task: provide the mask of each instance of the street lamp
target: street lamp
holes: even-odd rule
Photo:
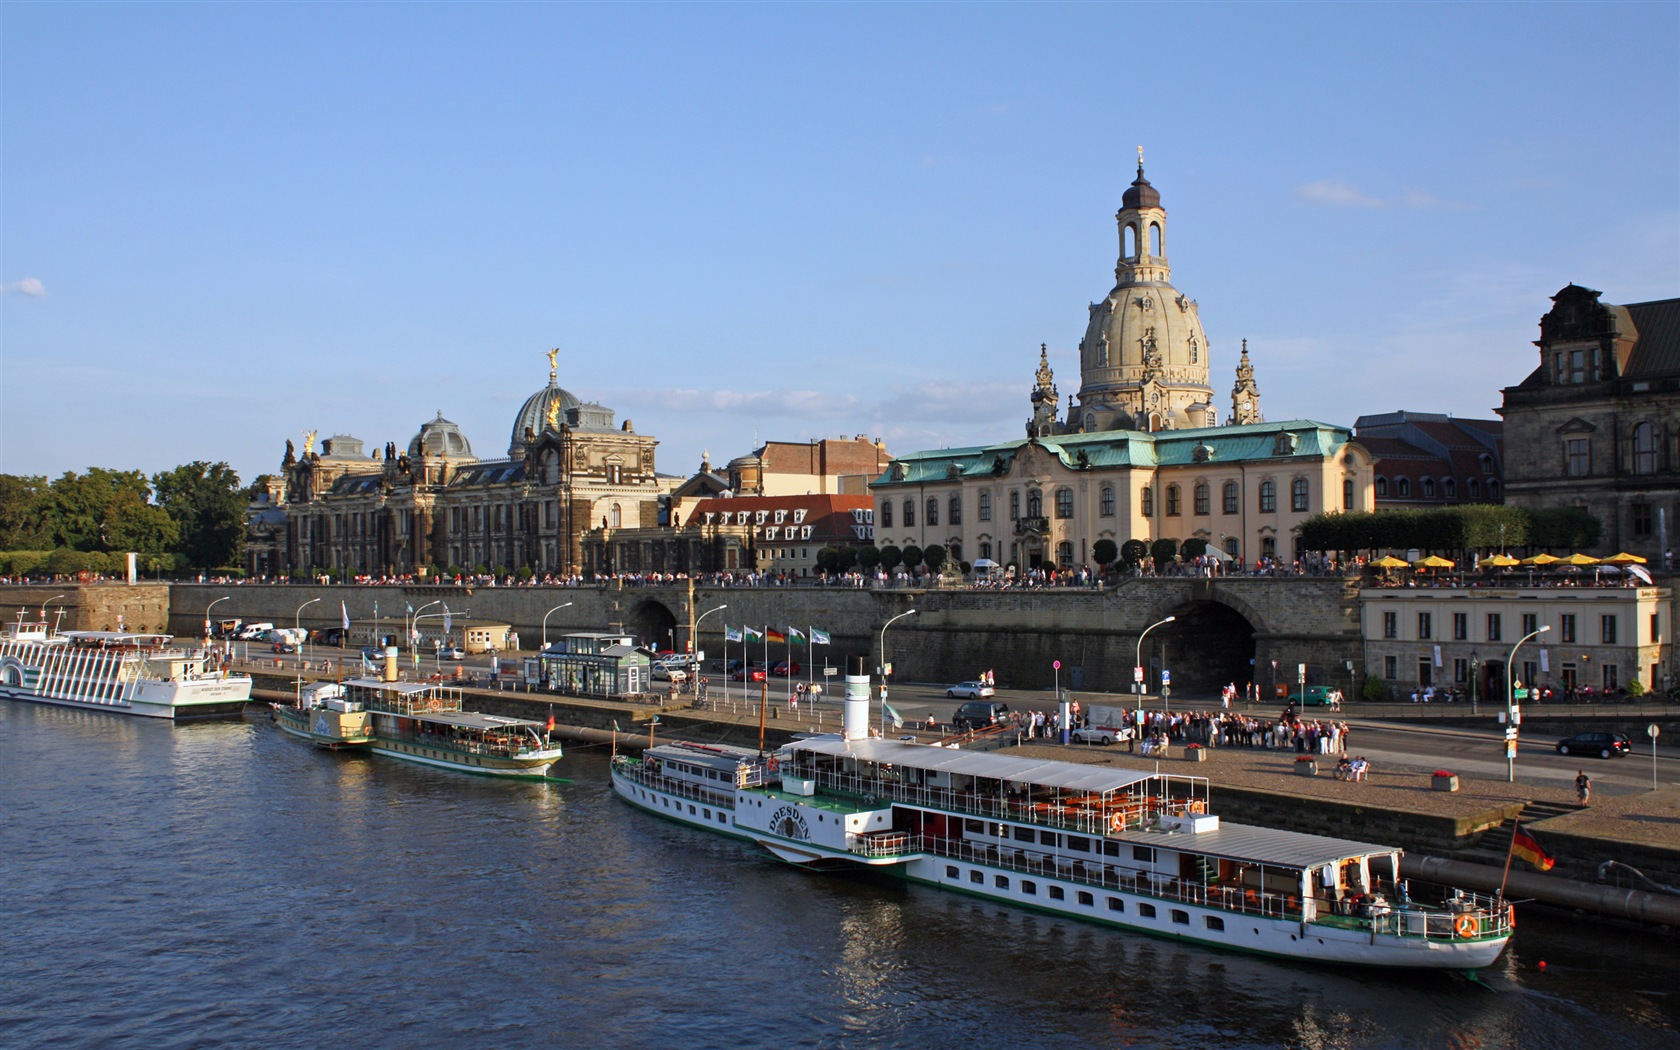
[[[1507,684],[1506,696],[1507,700],[1507,744],[1508,782],[1514,783],[1514,766],[1518,736],[1515,694],[1519,681],[1514,673],[1516,654],[1521,645],[1540,634],[1550,631],[1552,626],[1546,625],[1522,637],[1512,649],[1506,666]]]
[[[1478,712],[1479,656],[1474,650],[1470,653],[1469,662],[1470,681],[1469,683],[1471,710],[1474,717]]]
[[[1134,667],[1135,686],[1138,693],[1137,707],[1141,715],[1143,695],[1145,691],[1142,671],[1143,667],[1141,655],[1144,639],[1148,633],[1158,627],[1176,620],[1176,615],[1170,615],[1164,619],[1148,626],[1139,636],[1136,649],[1136,656]]]
[[[41,614],[44,622],[47,615],[47,607],[51,602],[60,598],[68,597],[68,594],[59,594],[48,599],[42,603],[42,610]],[[57,612],[61,621],[64,610],[62,608]],[[53,633],[57,634],[57,624],[55,624]]]
[[[552,608],[545,613],[542,623],[542,646],[546,652],[547,645],[546,626],[549,615],[558,610],[572,606],[574,602],[567,602]]]
[[[697,641],[699,625],[707,615],[727,609],[727,603],[701,613],[691,621],[689,635],[689,648],[691,656],[690,670],[695,677],[697,682],[700,670],[698,658],[699,652]],[[689,608],[692,614],[692,603]]]
[[[215,605],[227,600],[231,600],[231,596],[222,596],[212,601],[207,605],[204,622],[205,634],[205,643],[207,650],[211,640],[211,611]]]
[[[884,623],[880,633],[880,647],[881,663],[880,667],[882,680],[881,685],[883,737],[886,714],[887,684],[888,665],[886,657],[885,640],[887,628],[900,619],[916,614],[916,608],[912,608],[890,618]]]
[[[442,599],[427,603],[414,612],[408,619],[407,630],[410,652],[412,658],[417,647],[416,634],[418,620],[422,612],[433,605],[442,604]]]
[[[318,597],[304,602],[297,608],[294,618],[294,639],[301,631],[301,612],[303,608],[322,600]],[[295,706],[301,708],[301,659],[296,664],[296,693]]]

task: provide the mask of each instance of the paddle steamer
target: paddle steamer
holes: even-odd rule
[[[282,730],[326,749],[361,750],[431,766],[490,776],[543,778],[562,757],[562,749],[541,722],[463,710],[460,689],[438,683],[385,681],[373,677],[337,682],[315,682],[303,690],[295,704],[273,704],[275,719]]]
[[[227,671],[208,651],[179,647],[168,634],[115,631],[51,631],[44,619],[31,621],[20,617],[6,624],[0,639],[0,697],[94,710],[177,720],[239,715],[250,698],[251,677]]]
[[[791,864],[809,868],[875,869],[928,885],[1139,932],[1226,949],[1312,962],[1464,970],[1486,967],[1500,955],[1512,932],[1512,907],[1502,899],[1450,890],[1415,900],[1400,875],[1400,848],[1230,823],[1209,812],[1208,779],[980,752],[869,737],[867,679],[854,700],[850,681],[843,733],[798,740],[769,755],[743,748],[683,743],[662,744],[612,759],[612,790],[631,805],[680,822],[746,840]]]

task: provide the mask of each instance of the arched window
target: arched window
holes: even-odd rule
[[[1096,417],[1094,413],[1089,413],[1085,416],[1084,425],[1084,431],[1089,433],[1097,430]],[[1098,363],[1102,365],[1107,365],[1106,359]]]
[[[929,526],[937,526],[939,523],[939,500],[935,497],[928,497],[926,501],[926,517],[925,524]]]
[[[622,510],[619,504],[615,503],[611,505],[609,515],[610,527],[615,528],[622,527]]]
[[[1239,513],[1239,487],[1236,481],[1227,481],[1222,487],[1222,498],[1223,512],[1228,515]]]
[[[962,503],[960,494],[954,494],[949,497],[948,508],[948,523],[952,525],[962,524]]]
[[[1641,422],[1634,427],[1632,437],[1633,456],[1632,461],[1632,469],[1634,474],[1650,474],[1656,472],[1656,446],[1655,429],[1650,422]]]
[[[1027,518],[1038,518],[1043,516],[1042,493],[1036,490],[1030,490],[1027,497]]]
[[[1455,479],[1449,477],[1442,480],[1442,493],[1445,499],[1451,500],[1456,498],[1456,483]]]
[[[1291,507],[1293,512],[1306,512],[1309,508],[1309,481],[1303,477],[1293,479],[1291,487]]]
[[[903,523],[906,528],[915,526],[915,504],[913,500],[907,499],[903,503]]]
[[[1131,260],[1136,260],[1138,253],[1138,233],[1136,225],[1128,223],[1122,231],[1123,240],[1122,247],[1122,257]]]
[[[1012,490],[1009,495],[1009,516],[1011,521],[1019,520],[1021,516],[1021,503],[1019,490]]]
[[[1409,498],[1411,494],[1410,478],[1402,477],[1396,481],[1396,495],[1401,498]]]
[[[1374,482],[1375,495],[1380,498],[1386,498],[1388,495],[1389,487],[1387,479],[1383,477],[1377,477]]]
[[[991,496],[989,492],[981,492],[978,497],[978,512],[979,520],[983,522],[987,522],[991,521]]]
[[[1113,517],[1115,513],[1115,493],[1113,487],[1104,485],[1100,491],[1100,515],[1104,517]]]
[[[1224,544],[1225,551],[1232,559],[1237,559],[1239,550],[1237,537],[1227,537]]]
[[[1074,511],[1074,502],[1072,488],[1063,487],[1058,489],[1055,494],[1056,508],[1056,517],[1063,519],[1069,519],[1073,517]]]
[[[1071,566],[1073,562],[1073,544],[1067,541],[1063,541],[1057,545],[1057,561],[1060,566],[1065,567]]]
[[[1166,488],[1166,501],[1165,512],[1167,516],[1177,516],[1181,514],[1180,497],[1180,490],[1178,484],[1169,484]]]
[[[992,558],[992,544],[988,541],[984,541],[980,543],[980,558],[988,560]]]
[[[884,501],[881,505],[879,526],[889,529],[893,527],[893,504],[889,501]]]
[[[1151,223],[1149,228],[1151,249],[1151,254],[1157,258],[1163,256],[1163,236],[1161,226],[1157,223]]]
[[[1274,481],[1266,480],[1259,485],[1259,509],[1261,513],[1274,513],[1276,509],[1276,485]]]
[[[1495,500],[1499,499],[1500,491],[1500,482],[1496,479],[1488,479],[1487,486],[1488,495],[1491,500]]]
[[[1140,495],[1140,507],[1142,515],[1146,517],[1154,517],[1154,505],[1153,488],[1146,486],[1142,488]]]
[[[1210,514],[1210,489],[1207,483],[1198,481],[1195,485],[1193,491],[1193,505],[1194,515],[1203,516]]]
[[[1432,478],[1426,477],[1420,480],[1421,493],[1423,497],[1433,499],[1436,493],[1436,485]]]

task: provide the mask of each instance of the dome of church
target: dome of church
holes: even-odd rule
[[[418,432],[408,445],[407,453],[411,458],[422,456],[472,457],[473,453],[469,442],[456,424],[445,419],[439,411],[435,419],[422,425]]]
[[[1137,178],[1123,194],[1122,203],[1125,209],[1160,208],[1160,195],[1145,177],[1140,162]]]
[[[527,446],[527,431],[533,435],[539,435],[552,426],[556,428],[562,423],[576,424],[581,402],[573,394],[558,386],[556,373],[551,372],[548,385],[532,395],[524,402],[513,423],[508,455],[511,460],[519,460],[524,456]]]

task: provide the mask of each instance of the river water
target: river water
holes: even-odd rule
[[[609,796],[605,749],[574,746],[562,765],[574,783],[516,784],[427,769],[392,760],[317,751],[285,736],[254,706],[244,721],[183,725],[0,701],[0,1047],[26,1047],[729,1047],[1451,1048],[1461,1050],[1680,1046],[1680,953],[1671,939],[1597,932],[1581,921],[1520,913],[1518,934],[1497,967],[1482,975],[1340,971],[1218,953],[1065,921],[871,876],[810,875],[786,868],[738,843],[638,813]]]

